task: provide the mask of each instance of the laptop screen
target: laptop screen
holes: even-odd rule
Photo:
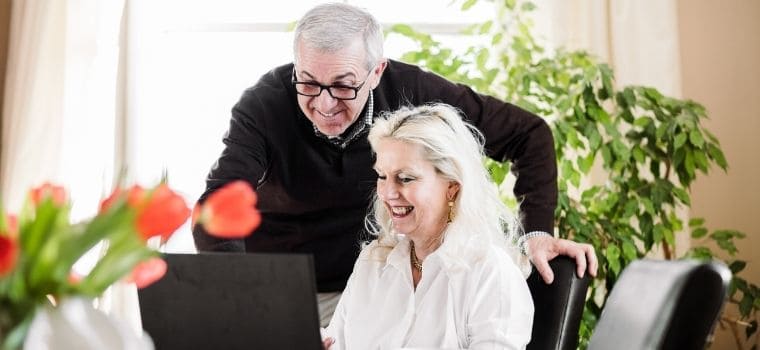
[[[157,349],[321,349],[316,299],[316,288],[312,256],[299,254],[260,254],[205,253],[201,254],[168,254],[164,256],[168,266],[167,274],[159,281],[138,291],[143,328],[152,338]]]

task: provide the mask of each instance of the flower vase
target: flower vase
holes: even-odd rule
[[[71,297],[62,300],[56,306],[46,305],[39,308],[29,326],[27,335],[23,345],[23,349],[45,350],[50,349],[78,349],[83,350],[94,349],[138,349],[153,350],[153,344],[149,337],[136,334],[132,328],[122,321],[109,316],[94,308],[92,300],[87,298],[79,297]]]

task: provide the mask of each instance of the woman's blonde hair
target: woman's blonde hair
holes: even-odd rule
[[[375,121],[368,138],[373,150],[377,150],[378,142],[382,139],[391,139],[422,146],[424,156],[445,179],[458,183],[460,188],[455,199],[453,221],[449,223],[442,236],[444,253],[456,260],[460,259],[467,263],[482,257],[488,247],[495,245],[502,247],[521,265],[514,242],[520,225],[512,213],[502,202],[497,189],[484,165],[483,136],[475,127],[465,122],[454,107],[444,104],[429,104],[416,107],[405,107],[390,113],[386,113]],[[381,200],[375,193],[372,210],[366,221],[367,230],[377,237],[378,244],[373,246],[389,251],[398,241],[398,232],[393,231],[390,217]]]

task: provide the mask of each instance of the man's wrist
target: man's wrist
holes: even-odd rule
[[[520,236],[517,240],[517,246],[522,254],[528,256],[528,247],[527,242],[532,238],[542,236],[547,236],[552,237],[552,235],[547,232],[541,231],[532,231]]]

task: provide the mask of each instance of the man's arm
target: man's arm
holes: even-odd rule
[[[225,147],[220,156],[211,169],[206,181],[206,189],[197,202],[202,204],[207,197],[217,189],[231,181],[241,179],[249,182],[254,189],[266,171],[267,153],[266,142],[262,131],[263,127],[257,123],[252,111],[259,101],[252,90],[248,89],[243,95],[238,103],[233,107],[230,126],[223,140]],[[198,251],[225,251],[242,252],[246,250],[242,239],[222,239],[209,235],[201,225],[195,225],[192,230],[194,241]]]
[[[553,136],[547,123],[541,118],[512,105],[500,106],[501,101],[488,97],[483,97],[486,101],[485,112],[479,128],[486,138],[486,148],[494,151],[488,155],[500,161],[508,160],[512,161],[512,171],[517,179],[514,189],[514,193],[520,204],[524,234],[518,241],[518,245],[529,258],[545,282],[550,285],[555,277],[548,262],[560,255],[572,257],[576,261],[578,277],[582,277],[587,270],[595,277],[598,265],[593,246],[553,237],[554,225],[554,214],[558,194],[557,189],[557,172]],[[501,130],[509,126],[520,133],[504,139]],[[505,125],[497,119],[511,118],[518,120],[520,125]]]

